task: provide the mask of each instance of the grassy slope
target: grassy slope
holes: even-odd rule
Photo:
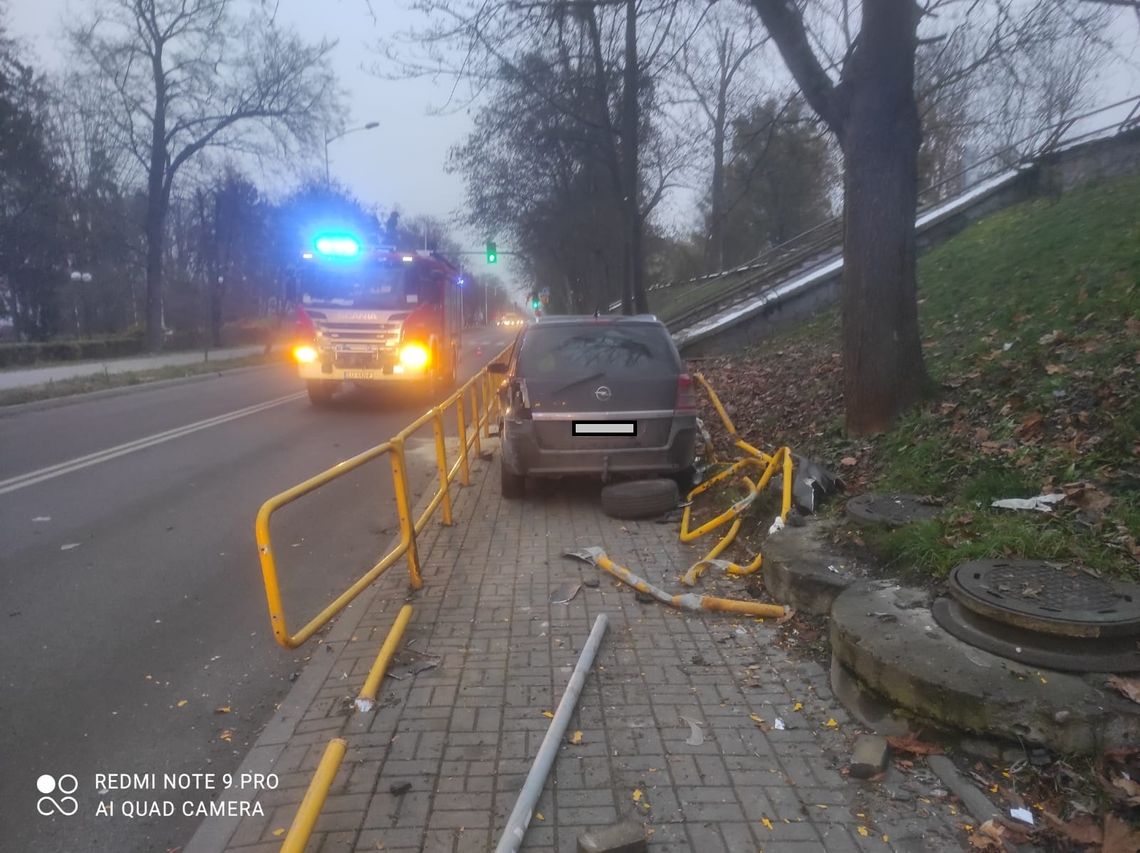
[[[855,490],[868,486],[944,496],[949,506],[938,520],[867,538],[869,544],[903,574],[939,577],[963,559],[992,556],[1026,556],[1077,561],[1116,574],[1140,578],[1135,541],[1140,538],[1140,273],[1140,178],[1134,177],[1068,194],[1057,201],[1039,200],[990,216],[920,259],[920,311],[928,369],[940,387],[938,398],[905,418],[891,434],[855,442],[842,437],[838,326],[834,313],[783,334],[752,351],[698,365],[732,405],[740,430],[763,447],[786,443],[841,470]],[[1066,509],[1054,515],[994,510],[988,506],[994,498],[1033,496],[1045,487],[1079,481],[1096,485],[1082,494],[1092,504],[1105,493],[1113,499],[1107,508]]]

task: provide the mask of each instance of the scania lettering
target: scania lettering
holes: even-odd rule
[[[301,338],[292,351],[301,376],[307,383],[309,398],[314,405],[326,405],[346,382],[365,387],[399,384],[446,390],[455,384],[461,332],[459,270],[439,253],[368,250],[353,238],[339,235],[318,237],[303,255],[298,316]]]

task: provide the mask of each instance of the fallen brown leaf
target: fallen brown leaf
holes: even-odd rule
[[[1136,678],[1125,678],[1120,676],[1112,675],[1106,681],[1106,685],[1115,690],[1122,695],[1136,703],[1140,703],[1140,679]]]
[[[1078,844],[1101,844],[1103,839],[1103,829],[1095,823],[1093,818],[1088,815],[1081,815],[1067,822],[1048,811],[1042,811],[1042,816],[1047,824],[1067,839]]]
[[[1093,513],[1100,513],[1112,503],[1112,497],[1095,486],[1086,482],[1076,482],[1062,485],[1062,489],[1066,495],[1066,500],[1073,505]]]
[[[887,737],[887,742],[894,750],[915,755],[922,755],[941,754],[943,750],[938,744],[920,741],[915,733],[910,733],[901,737]]]
[[[1102,853],[1137,853],[1140,849],[1140,832],[1132,827],[1126,822],[1109,813],[1105,818]]]

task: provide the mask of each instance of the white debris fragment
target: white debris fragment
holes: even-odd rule
[[[786,726],[782,718],[778,717],[774,719],[773,728],[777,730],[785,730]]]
[[[782,517],[776,516],[768,531],[769,536],[773,535],[783,529],[784,529],[785,525]]]
[[[1022,822],[1032,826],[1034,825],[1034,820],[1031,809],[1015,807],[1010,810],[1011,817]]]
[[[79,547],[81,543],[69,543],[61,546],[60,549],[62,551],[67,551]]]
[[[990,505],[995,508],[1005,508],[1017,510],[1034,510],[1046,512],[1051,512],[1054,504],[1065,499],[1064,493],[1053,493],[1036,496],[1032,498],[1024,499],[1015,498],[996,500]]]

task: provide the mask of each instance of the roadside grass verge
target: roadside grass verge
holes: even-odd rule
[[[946,503],[938,518],[894,530],[851,531],[852,538],[870,548],[893,575],[936,582],[958,563],[977,558],[1020,557],[1079,563],[1108,575],[1140,580],[1140,255],[1140,177],[1129,177],[1050,200],[1036,200],[989,216],[919,259],[920,318],[926,362],[936,392],[925,405],[903,417],[891,433],[868,439],[848,439],[843,433],[839,325],[835,310],[778,335],[749,351],[693,364],[712,381],[746,440],[768,449],[787,443],[798,453],[819,459],[845,477],[850,494],[871,489],[936,495]],[[1031,496],[1061,488],[1070,496],[1056,513],[991,509],[993,499]],[[716,424],[715,414],[706,408],[705,422]],[[838,500],[828,511],[842,511]]]
[[[240,368],[285,362],[285,355],[279,351],[266,356],[258,354],[240,358],[180,365],[167,366],[148,370],[114,373],[106,371],[75,378],[16,388],[0,390],[0,407],[9,406],[104,390],[138,385],[159,381],[203,375]]]

